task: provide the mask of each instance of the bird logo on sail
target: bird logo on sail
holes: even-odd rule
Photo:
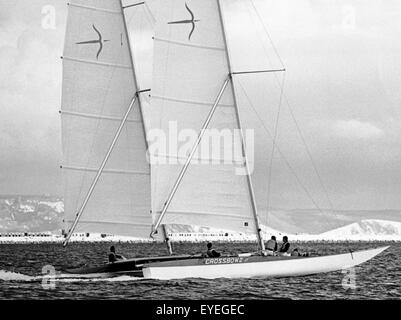
[[[92,25],[93,28],[98,35],[99,38],[97,40],[93,40],[78,42],[75,44],[97,44],[99,45],[99,49],[97,53],[96,58],[98,61],[99,56],[101,53],[103,49],[103,44],[111,40],[103,40],[102,34],[100,32],[95,26],[96,25]]]
[[[195,20],[194,14],[193,13],[188,6],[186,2],[185,5],[185,6],[187,10],[191,16],[191,19],[176,21],[168,22],[168,24],[191,24],[192,26],[192,28],[189,34],[188,39],[189,40],[191,40],[191,37],[195,29],[195,23],[201,21],[199,20]]]

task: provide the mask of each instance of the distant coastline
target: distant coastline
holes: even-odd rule
[[[321,212],[311,209],[274,209],[270,210],[268,215],[260,213],[262,229],[265,238],[275,235],[279,239],[286,234],[293,241],[401,241],[401,212],[396,210],[386,210],[376,211],[372,210],[334,211]],[[64,205],[62,197],[46,194],[41,195],[0,195],[0,243],[60,242],[64,240],[61,234],[61,229],[63,229]],[[255,236],[202,227],[183,225],[168,225],[168,231],[170,239],[177,242],[194,242],[211,241],[234,242],[255,242]],[[117,237],[107,238],[99,236],[87,237],[83,233],[73,236],[73,241],[109,241],[148,242],[150,241],[126,237]]]
[[[173,243],[200,243],[210,241],[217,243],[251,243],[257,241],[253,236],[223,236],[220,234],[206,234],[186,233],[177,234],[171,233],[169,237]],[[60,234],[43,233],[37,234],[21,234],[13,233],[11,234],[0,234],[0,244],[35,244],[58,243],[63,243],[64,237]],[[401,237],[388,237],[384,236],[368,237],[363,237],[327,238],[319,237],[319,235],[290,235],[290,241],[295,243],[300,242],[325,242],[330,243],[353,242],[401,242]],[[83,243],[152,243],[152,240],[108,235],[81,233],[72,235],[71,242]],[[270,237],[266,235],[264,237],[266,241]]]

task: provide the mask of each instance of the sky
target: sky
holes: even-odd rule
[[[332,206],[337,209],[401,209],[401,109],[401,58],[401,2],[394,0],[335,1],[307,0],[226,0],[224,6],[227,17],[228,39],[235,69],[279,68],[284,65],[286,74],[246,76],[238,80],[251,99],[240,93],[239,99],[246,109],[256,104],[256,111],[249,109],[247,123],[257,133],[258,163],[267,162],[271,154],[271,138],[266,135],[265,126],[273,133],[280,93],[278,85],[284,83],[284,95],[291,108],[282,102],[278,130],[277,144],[291,167],[297,174],[297,180],[276,150],[274,157],[271,184],[271,205],[279,207],[314,207],[305,189],[320,207]],[[59,109],[61,97],[61,60],[67,11],[66,0],[0,0],[0,194],[43,194],[62,195],[60,164],[62,159]],[[151,61],[149,52],[150,16],[139,12],[128,18],[136,44],[135,57],[145,82],[149,81]],[[261,191],[267,180],[255,177],[255,183]],[[295,118],[308,148],[308,154],[291,115]],[[320,177],[316,176],[311,157]]]

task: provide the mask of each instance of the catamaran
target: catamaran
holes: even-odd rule
[[[62,124],[64,197],[65,205],[65,221],[69,227],[65,241],[66,246],[74,232],[105,233],[166,241],[170,255],[138,258],[86,268],[68,269],[69,273],[130,273],[147,278],[163,279],[192,278],[295,276],[342,270],[361,264],[384,251],[387,247],[328,256],[306,257],[264,256],[264,245],[255,193],[243,131],[241,113],[236,96],[236,77],[246,74],[284,72],[284,69],[246,70],[233,70],[221,0],[157,0],[123,5],[122,0],[70,0],[63,58],[63,85],[61,114]],[[215,258],[187,255],[174,256],[165,226],[172,224],[195,225],[256,234],[260,252]],[[132,51],[126,18],[127,10],[135,10],[140,5],[152,11],[155,20],[152,88],[141,88]],[[167,132],[171,121],[177,122],[177,130],[190,128],[197,130],[198,136],[184,155],[175,152],[149,148],[151,128]],[[229,159],[197,152],[209,128],[238,130],[240,139]],[[150,95],[150,106],[144,102],[144,95]],[[244,174],[238,174],[240,168]]]

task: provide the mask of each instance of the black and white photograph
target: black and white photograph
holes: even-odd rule
[[[145,308],[149,318],[242,318],[256,311],[246,302],[278,300],[401,300],[401,0],[0,0],[0,301],[41,300],[109,300],[154,301]]]

